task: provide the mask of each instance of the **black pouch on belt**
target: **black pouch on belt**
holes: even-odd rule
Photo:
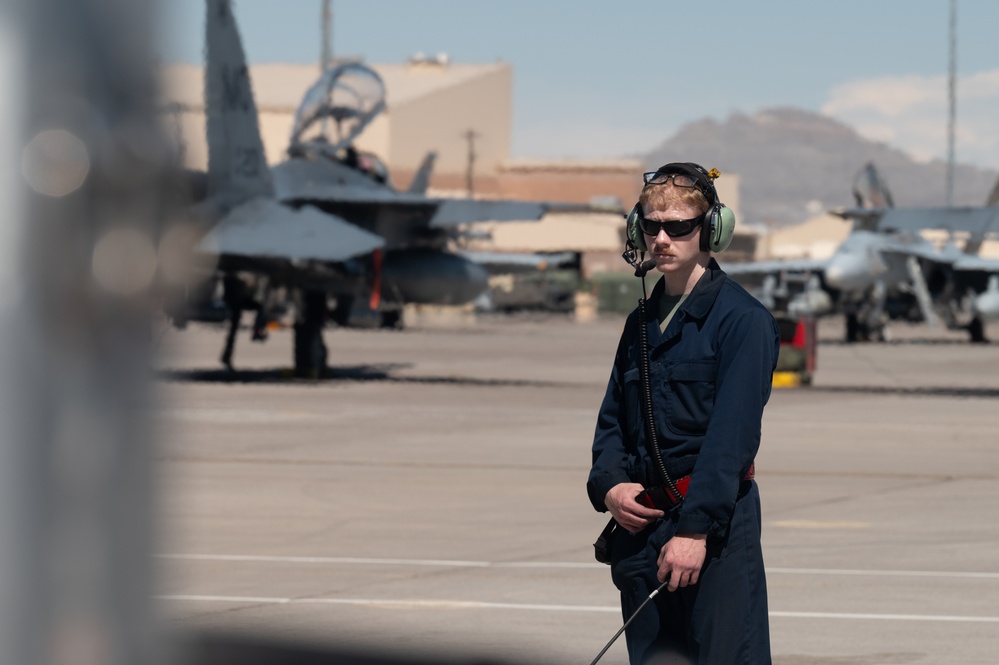
[[[647,488],[636,496],[636,502],[646,507],[661,510],[667,513],[679,505],[682,500],[682,495],[675,495],[668,487],[662,486],[655,486],[650,488]]]
[[[611,536],[619,526],[616,520],[612,518],[605,527],[594,543],[594,553],[596,561],[606,564],[611,564]]]

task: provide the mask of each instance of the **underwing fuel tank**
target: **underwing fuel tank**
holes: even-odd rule
[[[400,300],[404,303],[420,304],[459,305],[472,301],[488,287],[488,272],[481,266],[460,256],[446,252],[427,249],[390,252],[385,257],[382,273],[382,293],[387,298]]]
[[[796,317],[819,316],[829,313],[832,309],[832,301],[829,295],[825,291],[819,290],[810,290],[802,293],[791,300],[788,305],[788,312],[789,316]]]
[[[994,320],[999,319],[999,274],[990,276],[988,287],[986,291],[976,297],[974,301],[974,308],[978,315],[987,320]]]

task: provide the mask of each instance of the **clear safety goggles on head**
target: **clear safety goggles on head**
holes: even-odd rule
[[[663,185],[672,181],[675,187],[688,188],[696,188],[701,189],[701,187],[695,178],[687,174],[672,172],[647,172],[643,174],[644,185]]]
[[[653,237],[658,236],[659,232],[663,231],[671,238],[677,238],[685,236],[691,233],[703,223],[706,213],[690,219],[684,220],[654,221],[646,219],[639,208],[637,215],[638,225],[641,231],[646,235]]]

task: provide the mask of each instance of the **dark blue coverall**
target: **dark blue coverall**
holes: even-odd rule
[[[635,536],[619,526],[610,539],[612,580],[621,592],[623,614],[626,620],[656,587],[659,549],[675,534],[707,534],[707,557],[698,583],[670,592],[665,588],[628,628],[626,635],[631,663],[686,662],[723,665],[771,663],[765,577],[760,542],[761,521],[758,488],[753,480],[743,480],[760,446],[762,411],[769,397],[779,349],[779,334],[773,316],[740,286],[728,278],[713,259],[662,334],[654,312],[665,285],[662,279],[653,290],[647,309],[651,391],[659,446],[668,472],[673,480],[691,474],[690,486],[682,504]],[[596,426],[587,492],[596,510],[607,511],[604,499],[609,489],[622,482],[661,485],[646,447],[640,395],[638,313],[636,309],[626,322]]]

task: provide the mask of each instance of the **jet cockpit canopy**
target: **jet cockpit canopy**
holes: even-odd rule
[[[347,62],[336,65],[325,71],[306,93],[296,113],[289,148],[290,153],[312,152],[316,150],[331,157],[348,148],[354,140],[376,116],[385,109],[385,89],[382,79],[374,70],[359,62]]]

